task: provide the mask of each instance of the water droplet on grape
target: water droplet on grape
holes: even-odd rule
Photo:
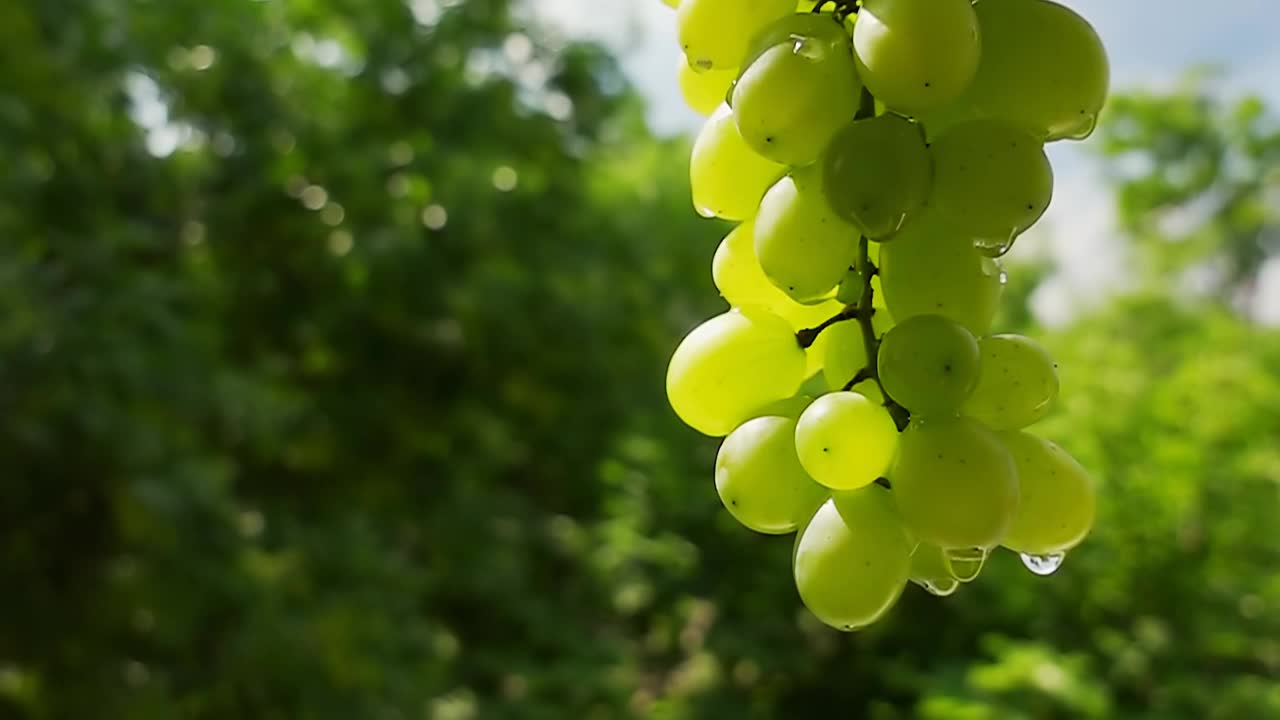
[[[1040,576],[1047,576],[1052,574],[1060,568],[1065,558],[1065,553],[1054,553],[1046,555],[1037,555],[1021,553],[1020,557],[1024,566],[1033,573]]]
[[[1083,140],[1090,136],[1095,130],[1097,123],[1097,114],[1081,111],[1078,121],[1063,133],[1061,137],[1065,139],[1076,140]]]
[[[988,550],[984,548],[953,548],[945,550],[944,557],[952,575],[960,582],[970,582],[978,577],[988,555]]]
[[[711,60],[707,58],[693,59],[695,58],[689,58],[689,65],[691,70],[698,74],[710,71],[713,67],[713,64]]]
[[[974,240],[974,248],[982,255],[992,258],[1000,258],[1009,252],[1022,232],[1021,228],[1014,228],[1005,237],[992,237],[988,238],[980,237]]]
[[[915,581],[919,586],[931,594],[936,596],[943,597],[953,594],[959,587],[959,583],[954,579],[935,579],[933,580],[921,580]]]
[[[811,38],[794,34],[790,37],[793,43],[793,53],[808,60],[815,62],[823,60],[826,56],[826,45]]]

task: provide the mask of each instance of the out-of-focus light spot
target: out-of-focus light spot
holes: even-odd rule
[[[434,25],[438,21],[441,14],[441,9],[436,0],[410,0],[408,4],[415,21],[420,25],[429,27]]]
[[[125,681],[129,686],[137,688],[147,684],[150,679],[150,675],[149,671],[145,665],[135,660],[131,660],[125,664],[123,673]]]
[[[408,89],[411,83],[411,78],[402,68],[396,67],[386,68],[381,74],[380,81],[385,92],[392,95],[401,95]]]
[[[434,637],[432,643],[432,648],[436,656],[441,659],[448,660],[454,658],[461,649],[459,640],[454,634],[446,630],[440,630]]]
[[[387,190],[388,194],[395,198],[403,198],[408,192],[410,183],[408,177],[403,173],[396,173],[389,177],[387,181]]]
[[[1257,595],[1253,594],[1249,594],[1240,598],[1239,603],[1239,611],[1242,617],[1249,619],[1255,619],[1261,616],[1265,610],[1265,603],[1263,599]]]
[[[522,675],[516,674],[508,674],[502,679],[501,688],[502,693],[507,699],[516,700],[523,698],[527,692],[528,686],[528,682]]]
[[[446,210],[443,206],[436,204],[431,204],[422,211],[421,218],[423,225],[431,230],[439,230],[445,227],[448,221],[448,215]]]
[[[256,510],[248,510],[240,513],[238,520],[239,530],[242,535],[247,538],[255,538],[261,535],[265,528],[265,518],[262,513]]]
[[[544,108],[548,114],[554,119],[562,122],[569,119],[573,110],[573,104],[571,100],[567,95],[557,92],[552,92],[547,95],[544,101]]]
[[[761,673],[759,665],[752,660],[744,659],[735,664],[732,672],[735,682],[742,687],[750,687],[755,685],[759,679]]]
[[[516,79],[523,85],[529,88],[538,89],[544,88],[549,78],[549,71],[546,65],[541,62],[533,61],[519,67],[515,74]]]
[[[224,131],[219,131],[213,136],[212,147],[214,153],[221,157],[228,157],[235,151],[237,144],[235,138],[231,134]]]
[[[1034,667],[1032,671],[1032,679],[1035,685],[1045,692],[1052,693],[1061,692],[1067,685],[1069,678],[1063,669],[1057,664],[1050,662],[1042,662]]]
[[[278,129],[271,133],[271,143],[274,149],[280,154],[289,154],[296,148],[296,140],[293,134],[286,130]]]
[[[328,200],[328,193],[324,188],[317,185],[310,185],[302,190],[300,197],[303,206],[310,210],[318,210],[324,207]]]
[[[494,172],[492,178],[492,182],[495,188],[502,192],[508,192],[515,189],[518,183],[518,174],[513,168],[504,165],[497,168]]]
[[[285,187],[287,193],[291,196],[296,198],[301,196],[304,191],[310,186],[304,177],[297,175],[293,175],[286,180]]]
[[[354,243],[354,238],[351,232],[343,229],[339,229],[330,233],[327,244],[329,252],[336,257],[342,257],[348,254],[352,250]]]
[[[409,164],[414,159],[414,151],[412,146],[406,141],[399,141],[388,147],[388,158],[391,164],[397,166],[403,166]]]
[[[196,221],[187,221],[182,227],[180,236],[183,244],[193,247],[201,244],[205,241],[206,235],[206,228],[203,223]]]
[[[532,57],[533,49],[533,45],[529,38],[525,34],[516,32],[509,35],[504,39],[503,46],[503,52],[510,63],[518,65],[525,63]]]
[[[188,54],[189,62],[192,68],[198,71],[203,71],[209,69],[216,62],[217,56],[216,51],[212,48],[204,44],[196,46],[190,50]]]
[[[472,720],[478,716],[478,707],[475,695],[468,690],[462,689],[437,698],[430,702],[430,720]]]
[[[342,205],[335,203],[328,203],[321,212],[321,221],[325,224],[334,227],[342,223],[345,216],[345,211]]]

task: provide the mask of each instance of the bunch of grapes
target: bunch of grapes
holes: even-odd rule
[[[1059,390],[1056,364],[1043,348],[1027,336],[991,333],[1005,278],[998,259],[1045,213],[1054,179],[1043,145],[1090,135],[1110,84],[1106,54],[1094,29],[1074,11],[1048,0],[852,0],[798,3],[794,0],[664,0],[677,8],[681,88],[690,106],[709,116],[692,149],[692,202],[700,214],[738,223],[714,253],[712,279],[731,309],[693,329],[673,352],[666,387],[672,408],[691,428],[724,439],[715,464],[715,486],[727,510],[748,529],[769,534],[797,533],[793,556],[794,580],[803,603],[823,622],[841,630],[860,629],[886,614],[910,582],[945,596],[977,576],[992,549],[1006,547],[1038,574],[1049,574],[1091,530],[1097,491],[1088,472],[1056,444],[1024,430],[1047,414]]]

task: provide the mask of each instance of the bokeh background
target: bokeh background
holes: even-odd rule
[[[1049,221],[1013,251],[1001,328],[1041,337],[1062,363],[1062,403],[1038,428],[1095,470],[1104,490],[1098,528],[1053,577],[1036,578],[1008,554],[996,554],[979,580],[946,600],[910,588],[889,619],[853,636],[823,629],[802,610],[788,574],[790,542],[742,531],[718,505],[710,473],[717,442],[683,428],[665,404],[664,363],[684,331],[721,308],[707,268],[725,226],[693,216],[684,169],[694,120],[677,108],[669,11],[653,0],[19,0],[0,6],[0,719],[574,720],[843,717],[861,720],[1267,720],[1280,717],[1280,331],[1280,141],[1273,2],[1071,2],[1097,23],[1116,60],[1117,91],[1096,136],[1055,150],[1060,190]]]

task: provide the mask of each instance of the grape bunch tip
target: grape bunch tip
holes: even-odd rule
[[[794,534],[793,579],[803,604],[822,622],[846,632],[884,618],[910,583],[941,597],[976,579],[994,548],[1012,550],[1035,575],[1051,574],[1093,528],[1096,480],[1062,448],[1026,429],[1048,414],[1059,392],[1057,364],[1034,339],[992,330],[1006,278],[999,260],[1050,205],[1054,180],[1045,143],[1088,138],[1106,99],[1110,81],[1107,55],[1093,26],[1073,11],[1050,0],[662,0],[674,9],[681,54],[677,82],[688,105],[708,118],[694,143],[690,163],[692,204],[699,214],[738,223],[714,253],[712,281],[730,308],[693,329],[674,350],[665,383],[670,404],[682,421],[703,434],[724,438],[715,462],[715,487],[727,511],[745,527],[764,534]]]

